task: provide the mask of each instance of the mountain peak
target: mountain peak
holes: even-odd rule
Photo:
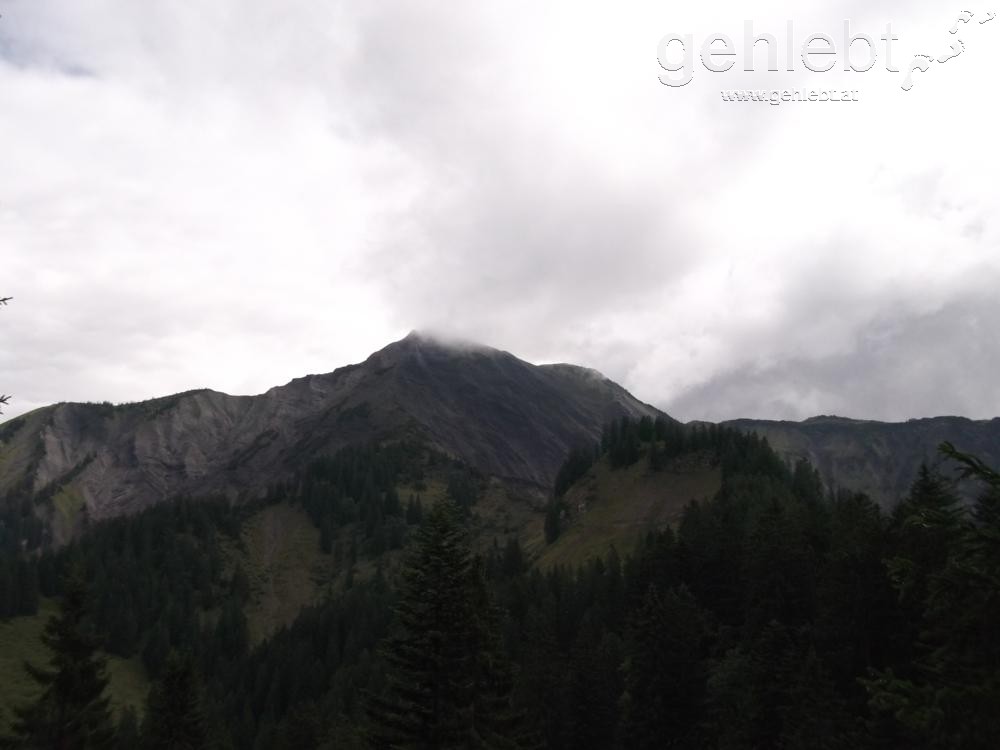
[[[409,362],[425,362],[429,359],[437,361],[451,359],[461,359],[469,355],[516,358],[508,353],[471,340],[451,335],[446,335],[415,329],[401,339],[391,343],[371,355],[364,364],[382,368],[403,364]]]
[[[429,346],[459,352],[467,351],[488,352],[501,352],[494,348],[473,340],[452,334],[447,334],[425,330],[413,329],[406,337],[395,343],[423,347]]]
[[[326,374],[302,377],[257,396],[230,396],[203,390],[136,404],[124,410],[80,409],[71,404],[57,405],[23,422],[4,439],[3,454],[24,459],[8,463],[0,479],[0,493],[20,485],[34,493],[65,485],[95,519],[133,512],[179,494],[199,496],[220,492],[236,497],[294,476],[309,462],[353,444],[404,439],[418,440],[487,474],[529,485],[546,494],[570,448],[599,440],[603,426],[612,419],[660,414],[593,370],[563,364],[536,366],[506,352],[456,337],[416,330],[358,363]],[[70,522],[59,538],[70,538],[74,532]]]

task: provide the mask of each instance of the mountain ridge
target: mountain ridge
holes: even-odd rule
[[[510,353],[472,342],[448,340],[414,331],[357,362],[324,373],[303,375],[256,395],[231,395],[205,387],[125,405],[65,403],[44,407],[0,423],[0,498],[28,497],[50,501],[49,513],[56,539],[71,539],[85,518],[96,520],[137,511],[174,496],[220,494],[233,499],[263,495],[268,485],[291,478],[312,460],[358,442],[414,439],[490,475],[525,487],[542,502],[551,489],[556,474],[571,447],[596,443],[606,422],[619,417],[667,416],[595,370],[566,363],[529,364]],[[979,421],[961,417],[916,418],[895,423],[818,414],[800,422],[751,419],[730,420],[721,424],[761,434],[787,462],[808,458],[830,485],[865,492],[887,509],[904,496],[921,462],[940,463],[937,446],[946,439],[994,464],[1000,463],[1000,418]]]
[[[957,416],[946,416],[911,418],[903,422],[885,422],[821,415],[800,422],[751,419],[731,420],[721,423],[745,431],[754,431],[766,438],[778,454],[788,462],[807,459],[819,470],[827,484],[866,493],[887,510],[906,495],[922,463],[942,467],[947,464],[937,448],[945,440],[954,443],[960,450],[974,454],[991,465],[1000,465],[1000,418],[978,420]],[[973,486],[962,486],[960,491],[967,496],[976,491]]]
[[[41,408],[0,425],[0,493],[50,496],[54,502],[53,520],[66,515],[58,536],[71,537],[82,514],[95,520],[136,511],[178,494],[260,495],[268,485],[288,478],[312,459],[362,441],[414,438],[488,474],[528,485],[544,496],[569,449],[579,442],[595,442],[608,419],[660,414],[597,372],[569,365],[534,366],[506,352],[480,345],[445,343],[416,332],[371,354],[363,362],[297,378],[254,396],[234,396],[205,388],[125,405],[64,403]]]

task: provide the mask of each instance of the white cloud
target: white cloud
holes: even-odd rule
[[[958,395],[945,393],[955,362],[986,362],[1000,350],[1000,343],[934,334],[934,352],[919,352],[921,321],[989,320],[982,282],[999,274],[994,86],[1000,20],[963,30],[967,52],[920,75],[909,93],[880,65],[865,73],[710,73],[697,66],[692,83],[676,90],[657,83],[656,44],[666,32],[728,32],[740,45],[745,5],[584,4],[563,2],[446,6],[434,3],[168,2],[22,0],[6,3],[0,25],[0,242],[6,282],[0,290],[17,298],[0,318],[0,381],[16,397],[9,414],[55,400],[130,400],[201,386],[246,393],[356,360],[412,328],[424,327],[492,344],[537,361],[568,360],[596,367],[681,417],[805,416],[818,411],[897,419],[948,410],[983,416],[998,411],[990,372],[965,375]],[[807,11],[787,2],[754,7],[754,30],[782,35],[786,18],[795,19],[796,35],[851,27],[876,37],[891,21],[901,69],[918,52],[947,47],[953,12],[935,3],[831,6]],[[720,88],[858,88],[859,103],[722,103]],[[888,368],[878,353],[891,350],[920,359],[919,369]],[[857,388],[841,392],[846,367]],[[920,397],[889,399],[904,387]]]

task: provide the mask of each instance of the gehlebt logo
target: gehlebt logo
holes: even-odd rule
[[[916,54],[900,69],[892,44],[900,40],[889,23],[876,35],[855,30],[847,18],[836,34],[817,32],[797,35],[794,22],[787,20],[782,35],[755,29],[753,21],[744,20],[742,46],[739,50],[730,36],[722,33],[709,33],[696,48],[694,34],[666,34],[657,44],[657,61],[662,71],[658,76],[661,83],[671,88],[688,85],[696,75],[695,50],[702,68],[711,73],[724,73],[733,69],[742,57],[742,69],[747,72],[756,71],[755,53],[761,44],[766,47],[767,72],[795,72],[803,68],[811,73],[825,73],[839,67],[845,72],[861,73],[872,70],[880,60],[888,73],[901,73],[900,87],[904,92],[913,89],[920,76],[956,58],[966,50],[966,42],[997,17],[995,12],[975,12],[962,10],[947,34],[925,53]],[[844,96],[843,101],[857,100],[856,91],[853,98]]]

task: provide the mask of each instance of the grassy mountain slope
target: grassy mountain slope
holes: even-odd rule
[[[227,564],[231,570],[240,565],[249,579],[250,597],[245,609],[251,643],[256,644],[282,627],[291,623],[304,606],[314,603],[330,590],[342,570],[332,555],[321,553],[319,531],[299,506],[283,503],[266,507],[255,513],[244,523],[239,544],[229,544]]]
[[[686,505],[692,500],[704,500],[713,497],[721,485],[721,472],[708,455],[701,453],[681,455],[667,463],[663,470],[656,472],[650,470],[645,455],[633,465],[613,470],[606,458],[601,460],[564,495],[563,502],[567,514],[566,527],[555,542],[542,550],[538,562],[543,566],[579,564],[593,557],[605,555],[612,546],[622,555],[627,554],[647,531],[676,523]]]

